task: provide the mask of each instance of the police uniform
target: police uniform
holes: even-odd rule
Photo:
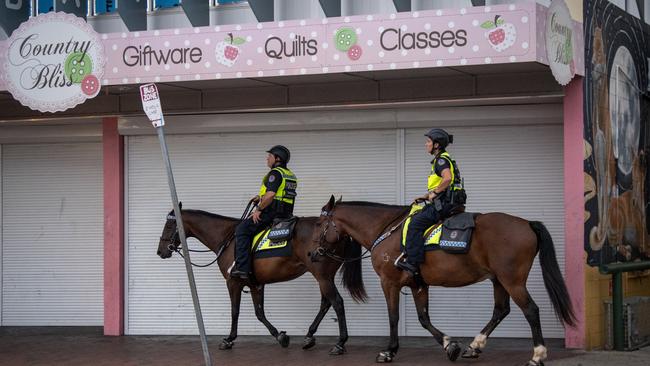
[[[252,261],[251,254],[252,240],[255,234],[264,229],[270,226],[275,218],[288,218],[292,216],[295,201],[297,185],[298,181],[292,171],[285,166],[276,166],[263,178],[259,193],[260,198],[268,192],[275,192],[273,202],[262,210],[259,221],[256,224],[251,217],[245,219],[238,225],[235,232],[236,242],[236,267],[238,271],[246,273],[252,272]]]
[[[426,204],[422,210],[412,217],[407,231],[406,240],[406,247],[407,261],[414,266],[419,266],[424,260],[424,231],[431,226],[449,216],[451,210],[458,204],[464,204],[464,191],[461,184],[460,175],[458,168],[448,152],[444,151],[431,161],[431,172],[427,181],[428,192],[438,191],[437,189],[443,179],[441,174],[445,169],[449,169],[451,173],[451,182],[448,188],[444,191],[438,194],[431,203]],[[452,195],[455,197],[452,203]]]

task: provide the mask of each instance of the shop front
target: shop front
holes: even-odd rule
[[[583,247],[570,245],[582,232],[583,192],[569,183],[582,180],[582,80],[584,64],[581,24],[571,19],[560,22],[550,9],[531,1],[511,4],[198,27],[100,34],[88,41],[104,52],[93,53],[73,73],[62,54],[61,80],[71,80],[82,98],[65,108],[57,101],[56,72],[41,73],[30,79],[49,99],[44,103],[18,97],[26,79],[3,77],[2,88],[10,91],[1,119],[3,219],[2,254],[2,325],[51,325],[47,320],[19,313],[32,310],[44,316],[54,302],[70,310],[72,306],[42,294],[54,286],[29,273],[29,267],[40,266],[53,275],[88,266],[74,281],[52,281],[84,292],[84,300],[100,304],[93,316],[74,318],[81,325],[104,324],[105,334],[195,334],[196,325],[182,259],[162,260],[156,256],[157,244],[170,204],[158,139],[141,110],[137,85],[154,82],[161,92],[171,157],[182,206],[238,217],[265,170],[265,149],[279,143],[292,149],[291,167],[301,182],[295,214],[315,217],[332,193],[345,199],[406,205],[423,192],[429,157],[424,150],[423,131],[433,127],[445,128],[456,137],[450,150],[460,164],[469,198],[467,210],[481,212],[500,211],[545,223],[554,239],[557,256],[571,290],[585,275],[569,270],[583,264]],[[493,306],[492,285],[487,281],[467,288],[431,288],[431,321],[454,336],[474,337],[490,319]],[[318,310],[321,298],[313,278],[307,277],[268,287],[265,310],[270,321],[290,334],[303,334]],[[356,304],[344,294],[350,335],[387,335],[387,312],[381,286],[369,262],[365,262],[364,279],[370,298],[368,304]],[[216,268],[195,270],[207,334],[224,334],[229,330],[230,307],[224,282]],[[545,337],[566,339],[568,345],[582,347],[585,335],[578,330],[565,330],[554,316],[537,261],[528,280],[528,289],[540,308]],[[513,311],[493,334],[500,337],[530,337],[530,328],[520,311]],[[400,335],[424,336],[410,296],[402,297]],[[27,39],[31,28],[25,25],[23,35],[0,44],[1,54],[13,61],[45,45],[26,41],[22,51],[13,39]],[[239,334],[263,334],[249,300],[243,302]],[[40,256],[42,243],[65,242],[69,249],[56,252],[60,260]],[[318,334],[337,335],[338,325],[327,316]],[[32,293],[43,308],[30,310],[19,300]],[[211,262],[210,255],[195,255],[194,262]],[[21,221],[35,226],[30,231],[17,226]],[[29,266],[20,264],[26,257],[36,262]],[[38,232],[61,237],[40,238]],[[200,248],[202,244],[190,240],[190,247]],[[579,291],[572,300],[581,302]]]

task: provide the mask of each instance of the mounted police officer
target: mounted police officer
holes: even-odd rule
[[[235,233],[236,243],[235,257],[236,267],[231,272],[230,276],[248,279],[252,271],[252,260],[251,255],[252,240],[256,233],[271,225],[275,218],[288,218],[292,216],[295,201],[298,179],[287,166],[290,159],[290,152],[285,146],[277,145],[267,151],[267,166],[272,169],[263,179],[258,195],[253,197],[253,201],[258,204],[254,212],[237,226]]]
[[[407,257],[405,261],[396,262],[397,267],[406,271],[413,276],[418,274],[420,264],[424,262],[424,233],[426,229],[450,216],[453,209],[463,207],[466,200],[466,195],[461,182],[460,172],[456,163],[445,149],[453,140],[453,136],[442,129],[434,128],[425,134],[426,138],[425,147],[427,152],[435,157],[431,161],[431,172],[428,178],[426,194],[415,199],[415,202],[427,202],[424,208],[412,217],[406,236],[406,251]]]

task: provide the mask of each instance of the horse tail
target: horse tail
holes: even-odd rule
[[[347,259],[354,259],[343,263],[342,270],[342,283],[356,303],[365,303],[368,298],[365,288],[362,275],[362,260],[360,259],[361,253],[361,245],[357,242],[351,239],[348,243],[345,244],[344,257]]]
[[[537,238],[539,254],[539,258],[545,287],[550,298],[556,315],[567,325],[574,326],[576,319],[569,294],[558,264],[552,239],[550,234],[542,222],[533,221],[528,223],[535,233]]]

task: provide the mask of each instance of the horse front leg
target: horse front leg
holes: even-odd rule
[[[303,349],[310,349],[316,344],[316,340],[314,336],[318,328],[324,317],[330,308],[331,304],[329,300],[321,293],[321,304],[319,312],[316,316],[313,322],[309,328],[307,335],[305,337],[303,344]]]
[[[386,301],[388,310],[390,330],[390,341],[387,349],[379,353],[376,358],[376,362],[381,363],[385,363],[392,362],[399,348],[398,332],[399,314],[399,304],[400,288],[399,284],[391,283],[388,281],[382,280],[382,287]]]
[[[264,288],[263,284],[258,286],[254,286],[251,288],[251,296],[253,303],[257,319],[264,324],[269,331],[272,336],[278,341],[280,345],[284,348],[288,347],[290,342],[290,338],[285,331],[279,332],[277,330],[267,319],[265,315],[264,308]]]
[[[222,343],[218,346],[220,350],[225,350],[230,349],[234,346],[234,341],[237,337],[238,320],[240,309],[241,295],[243,288],[240,281],[226,280],[229,293],[231,305],[231,328],[230,333],[228,337],[223,339]]]
[[[343,300],[336,287],[333,280],[328,280],[319,282],[321,293],[330,303],[336,312],[339,328],[339,338],[336,345],[329,352],[330,355],[341,355],[346,352],[345,345],[348,338],[347,326]]]
[[[463,358],[478,358],[481,352],[485,347],[489,336],[500,323],[510,312],[510,296],[498,279],[493,279],[494,297],[495,303],[492,318],[482,330],[474,339],[470,345],[466,348],[462,355]]]
[[[423,327],[431,333],[434,338],[443,348],[446,351],[448,359],[453,362],[458,358],[461,348],[458,343],[433,326],[430,320],[429,313],[429,299],[428,286],[411,288],[419,322]]]

